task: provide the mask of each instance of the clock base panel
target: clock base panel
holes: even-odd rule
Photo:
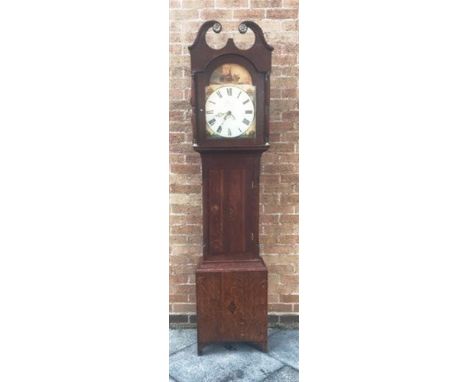
[[[258,257],[258,261],[243,261],[224,263],[207,263],[202,261],[199,265],[196,272],[197,316],[197,330],[198,354],[201,355],[204,346],[214,343],[243,342],[254,344],[262,351],[267,351],[267,329],[268,325],[267,310],[267,290],[268,274],[267,269],[262,259]]]

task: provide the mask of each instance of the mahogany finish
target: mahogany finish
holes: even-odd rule
[[[196,272],[198,353],[209,343],[222,342],[252,342],[265,352],[267,348],[267,269],[259,253],[259,200],[260,160],[262,153],[269,148],[269,76],[271,69],[271,53],[273,48],[267,44],[259,26],[250,20],[239,24],[239,31],[244,34],[249,27],[256,36],[253,46],[246,50],[238,49],[231,38],[222,49],[213,49],[208,46],[205,39],[206,32],[211,28],[218,34],[222,27],[217,21],[208,21],[201,26],[194,43],[190,48],[192,71],[192,108],[193,148],[200,153],[202,162],[203,200],[203,255]],[[205,115],[205,90],[215,69],[226,63],[241,65],[250,74],[255,90],[255,135],[251,137],[213,139],[207,135]]]
[[[203,255],[205,261],[219,261],[225,259],[233,259],[240,260],[257,258],[259,254],[258,245],[259,197],[259,179],[260,153],[256,152],[209,152],[202,155],[203,198],[204,232],[204,248]]]
[[[195,151],[220,150],[235,150],[242,149],[266,150],[269,145],[269,116],[271,57],[272,47],[266,43],[262,30],[257,24],[251,21],[244,21],[239,26],[240,31],[247,27],[252,30],[255,35],[255,42],[249,49],[241,50],[235,45],[233,39],[229,38],[225,46],[220,49],[213,49],[206,44],[206,33],[210,27],[218,34],[222,29],[221,24],[213,20],[204,23],[200,28],[194,43],[190,46],[192,82],[191,94],[192,114],[193,144]],[[255,140],[235,139],[211,140],[207,139],[205,127],[206,123],[204,110],[205,104],[205,88],[213,71],[220,65],[227,62],[238,64],[248,70],[256,87],[256,101],[257,109],[256,114],[257,132]]]
[[[197,310],[197,321],[198,353],[201,354],[202,348],[207,344],[217,342],[251,342],[263,351],[267,351],[267,270],[262,260],[258,261],[216,263],[200,264],[196,276]]]

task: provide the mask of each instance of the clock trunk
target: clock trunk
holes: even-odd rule
[[[203,250],[204,261],[241,260],[253,259],[258,257],[259,179],[260,153],[248,153],[236,152],[230,153],[211,152],[202,154],[204,231]]]

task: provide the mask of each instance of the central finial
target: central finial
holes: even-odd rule
[[[217,23],[213,24],[212,29],[215,33],[220,33],[222,29],[222,27],[220,23],[219,22],[215,22]]]

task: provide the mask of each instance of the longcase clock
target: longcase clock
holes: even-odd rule
[[[269,148],[269,95],[272,47],[268,45],[260,27],[252,21],[244,21],[239,26],[239,33],[245,33],[249,29],[255,34],[255,42],[248,50],[239,49],[231,38],[222,49],[213,49],[206,42],[206,33],[211,28],[216,34],[222,30],[221,24],[216,21],[207,21],[201,27],[193,44],[189,48],[191,56],[192,84],[191,102],[192,108],[193,148],[201,154],[203,191],[203,255],[196,271],[197,325],[198,351],[200,355],[205,345],[218,342],[250,342],[267,351],[267,268],[259,253],[259,198],[260,160],[262,153]]]

